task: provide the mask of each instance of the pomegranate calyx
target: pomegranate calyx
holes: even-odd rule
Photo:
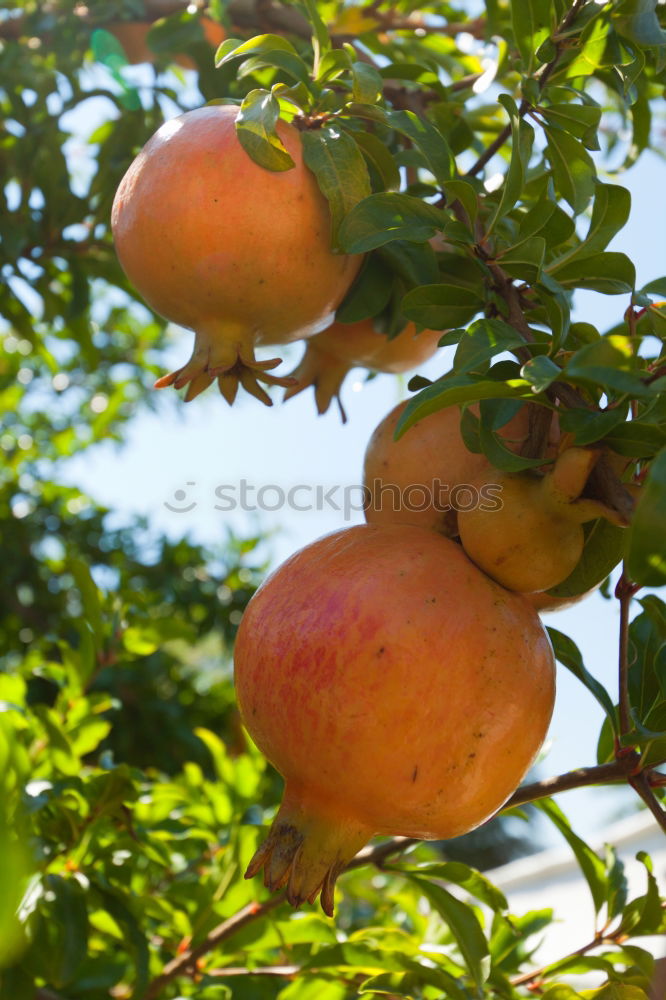
[[[312,386],[314,387],[315,399],[318,414],[322,415],[327,412],[333,399],[337,401],[343,424],[348,420],[341,399],[340,393],[343,382],[352,365],[333,356],[319,349],[312,343],[308,343],[301,361],[291,374],[294,381],[293,386],[287,389],[284,396],[285,401]]]
[[[341,816],[329,815],[315,803],[301,801],[287,785],[284,799],[265,842],[258,849],[249,864],[245,874],[246,879],[252,878],[263,868],[265,886],[272,891],[285,888],[287,899],[292,906],[299,906],[304,902],[314,903],[319,895],[323,911],[330,917],[334,912],[334,891],[337,878],[351,860],[373,835],[373,831],[358,821]]]

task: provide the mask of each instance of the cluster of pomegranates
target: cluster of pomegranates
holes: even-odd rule
[[[236,687],[241,715],[253,739],[286,780],[284,799],[267,839],[248,866],[248,878],[263,869],[268,888],[284,888],[293,905],[320,896],[325,913],[333,913],[335,879],[360,848],[375,834],[446,839],[473,829],[498,811],[526,774],[546,735],[554,700],[554,657],[537,613],[547,590],[566,578],[581,557],[584,521],[608,513],[582,493],[599,454],[590,449],[562,448],[555,423],[541,471],[507,475],[464,447],[458,407],[444,409],[417,423],[397,442],[394,435],[402,404],[376,430],[366,451],[365,480],[371,496],[364,525],[346,528],[314,542],[285,562],[252,597],[240,625],[235,652]],[[271,173],[250,160],[237,139],[235,107],[219,105],[199,109],[163,125],[134,161],[118,189],[112,213],[117,253],[128,276],[155,311],[195,332],[194,354],[186,365],[156,383],[186,387],[191,399],[215,381],[231,403],[239,385],[269,402],[260,382],[284,384],[289,396],[313,384],[319,411],[326,409],[353,363],[400,372],[434,353],[439,334],[410,327],[389,341],[368,323],[333,325],[334,312],[361,267],[361,258],[331,252],[329,209],[303,159],[298,128],[280,121],[277,135],[294,162],[293,169]],[[306,356],[291,377],[270,374],[280,360],[257,361],[254,347],[307,338]],[[501,430],[507,447],[519,453],[530,428],[526,406]],[[472,490],[479,501],[468,505],[436,502],[444,488]],[[417,505],[404,501],[413,484],[423,484],[428,500]],[[399,501],[384,503],[387,492]]]

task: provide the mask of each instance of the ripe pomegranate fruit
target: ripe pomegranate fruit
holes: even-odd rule
[[[398,441],[394,439],[395,429],[408,401],[404,401],[394,408],[380,423],[372,434],[365,453],[363,479],[367,492],[366,520],[371,523],[411,523],[435,529],[449,536],[457,535],[457,509],[475,501],[468,487],[485,479],[485,483],[495,483],[495,471],[486,456],[468,451],[460,432],[461,410],[456,406],[446,407],[418,421]],[[524,407],[500,430],[504,444],[518,454],[527,439],[530,427],[530,407]],[[551,431],[549,454],[554,452],[557,433],[555,422]]]
[[[255,164],[241,146],[235,130],[237,107],[215,104],[192,111],[162,125],[131,164],[117,191],[112,210],[112,225],[117,254],[128,277],[153,309],[173,322],[195,330],[194,354],[184,367],[156,381],[156,387],[189,385],[186,400],[194,397],[218,378],[220,390],[231,404],[239,383],[267,404],[271,401],[256,380],[290,386],[291,381],[268,374],[280,360],[256,361],[253,348],[259,343],[284,343],[313,335],[331,322],[334,312],[360,267],[360,257],[330,252],[330,212],[314,176],[304,165],[298,128],[278,121],[278,134],[296,166],[277,173]]]
[[[500,808],[525,775],[546,734],[554,699],[554,659],[548,639],[536,613],[523,598],[499,587],[472,564],[457,543],[422,527],[395,525],[358,525],[328,535],[295,554],[268,578],[249,603],[240,626],[235,651],[235,679],[240,711],[250,735],[287,781],[283,801],[267,839],[250,862],[246,878],[264,869],[264,883],[273,890],[284,887],[293,906],[320,896],[324,912],[332,914],[335,879],[357,851],[375,834],[406,835],[426,839],[451,838],[480,825]]]
[[[147,36],[152,26],[152,22],[140,21],[115,21],[104,25],[105,30],[109,31],[121,44],[128,62],[133,65],[143,63],[154,63],[156,59],[156,53],[148,45]],[[203,31],[203,37],[211,48],[211,60],[213,59],[214,51],[226,38],[225,28],[219,22],[207,17],[200,17],[200,24]],[[174,58],[176,63],[184,68],[194,68],[195,64],[189,56],[179,54]]]
[[[429,359],[436,352],[441,332],[425,330],[417,335],[415,324],[409,323],[397,337],[390,339],[375,330],[372,319],[368,319],[350,324],[336,323],[307,341],[304,356],[292,375],[297,383],[286,391],[285,400],[313,385],[318,413],[322,414],[327,411],[333,398],[337,400],[343,422],[347,419],[340,398],[340,390],[345,377],[353,367],[364,367],[373,371],[397,374],[408,371]]]
[[[603,516],[619,525],[627,525],[617,513],[598,500],[580,498],[600,451],[574,447],[566,450],[558,457],[552,470],[543,475],[527,472],[511,474],[497,470],[495,476],[498,503],[492,506],[482,503],[458,513],[458,526],[461,543],[467,554],[477,566],[507,589],[524,594],[543,591],[556,586],[568,577],[580,560],[584,545],[583,523]],[[480,486],[485,479],[472,485]]]

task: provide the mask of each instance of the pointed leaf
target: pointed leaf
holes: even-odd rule
[[[494,319],[480,319],[471,325],[460,340],[455,355],[453,365],[453,370],[461,374],[473,370],[499,353],[519,347],[524,347],[525,343],[524,338],[510,325],[500,320]]]
[[[395,193],[379,193],[370,195],[349,212],[341,226],[339,236],[341,244],[348,253],[363,253],[398,239],[407,239],[416,242],[425,242],[446,225],[448,218],[441,210],[410,195]]]
[[[280,140],[276,130],[280,109],[278,100],[267,90],[254,89],[244,98],[236,122],[236,130],[239,141],[250,157],[261,166],[271,171],[285,171],[295,166],[294,162]]]
[[[514,37],[522,58],[525,75],[532,74],[536,60],[535,52],[550,35],[551,27],[551,0],[522,0],[511,5],[511,14]]]
[[[458,375],[440,379],[422,391],[408,403],[400,418],[396,427],[395,438],[399,439],[413,423],[449,405],[469,403],[482,399],[527,398],[531,397],[531,390],[528,383],[523,380],[517,379],[506,382],[495,381],[488,379],[476,379],[467,375]]]
[[[546,156],[551,165],[555,185],[562,197],[569,203],[575,214],[583,212],[593,195],[596,173],[594,163],[581,142],[562,130],[545,127],[547,137]]]
[[[497,98],[509,114],[512,134],[511,157],[509,168],[505,177],[498,206],[487,226],[487,232],[491,232],[496,222],[509,212],[514,207],[520,196],[524,187],[526,174],[530,159],[534,140],[534,129],[522,119],[512,98],[504,94]]]
[[[410,111],[388,111],[373,105],[352,103],[345,109],[351,115],[380,122],[408,137],[421,152],[429,169],[442,189],[455,173],[455,161],[444,136],[430,122]]]
[[[303,153],[304,162],[314,173],[320,188],[328,202],[332,220],[332,247],[340,247],[339,231],[343,221],[350,211],[370,194],[370,183],[366,163],[360,150],[351,135],[333,126],[302,133]]]
[[[479,293],[471,289],[452,284],[434,284],[412,290],[403,297],[401,309],[406,317],[429,329],[446,329],[461,326],[470,321],[483,307],[483,301],[479,298]]]
[[[627,546],[626,565],[628,574],[633,581],[644,586],[662,586],[666,581],[666,448],[655,459],[651,465],[646,479],[643,485],[629,531]]]
[[[606,900],[608,888],[605,867],[602,861],[594,851],[579,837],[574,833],[565,815],[552,799],[543,799],[534,803],[553,823],[565,838],[572,850],[590,890],[596,911],[598,913]]]
[[[557,660],[584,684],[600,705],[615,728],[616,722],[616,713],[612,699],[602,684],[588,672],[584,664],[582,656],[576,644],[566,635],[553,628],[547,627]]]

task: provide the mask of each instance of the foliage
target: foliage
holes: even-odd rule
[[[654,966],[641,938],[666,931],[663,897],[646,855],[644,894],[628,900],[621,863],[612,851],[602,858],[577,836],[550,794],[580,784],[627,780],[665,828],[663,794],[666,754],[665,613],[662,601],[648,593],[630,622],[630,601],[640,588],[664,583],[666,418],[663,401],[666,276],[643,286],[628,255],[608,248],[630,216],[630,194],[616,179],[648,149],[658,153],[666,66],[664,7],[653,0],[501,0],[357,5],[333,0],[281,6],[214,2],[208,13],[226,27],[216,69],[199,10],[148,1],[13,0],[0,19],[1,194],[0,527],[5,568],[0,593],[0,999],[210,997],[340,1000],[356,996],[511,1000],[539,993],[547,1000],[644,1000]],[[153,403],[148,383],[159,370],[165,325],[138,300],[115,259],[107,220],[114,191],[134,155],[165,117],[212,99],[240,105],[239,139],[266,169],[289,169],[274,126],[278,115],[303,125],[304,154],[331,206],[334,246],[366,254],[365,267],[337,314],[346,322],[372,317],[389,337],[408,321],[444,331],[441,344],[456,347],[452,368],[431,384],[418,377],[399,431],[446,404],[462,405],[465,442],[511,472],[542,460],[538,433],[520,459],[503,447],[497,430],[524,404],[557,415],[570,442],[600,451],[592,492],[631,522],[629,529],[592,525],[581,564],[557,591],[580,595],[626,559],[618,587],[621,625],[619,699],[592,677],[570,637],[550,630],[557,657],[599,701],[606,713],[596,763],[581,761],[581,772],[520,790],[510,806],[534,800],[574,851],[598,914],[594,936],[575,953],[541,969],[532,954],[553,913],[511,914],[499,889],[451,849],[446,860],[432,847],[380,842],[344,876],[336,925],[315,912],[297,913],[241,876],[278,799],[279,782],[243,734],[234,709],[227,657],[241,613],[263,573],[258,539],[230,539],[220,552],[155,536],[142,522],[113,528],[106,510],[57,480],[65,458],[111,438],[122,443],[128,420]],[[618,296],[622,320],[610,331],[570,318],[577,288]],[[114,31],[120,23],[146,23],[151,75],[136,76]],[[71,146],[92,106],[99,121],[80,160]],[[581,976],[592,972],[600,988],[580,993]],[[196,69],[185,72],[176,62],[185,52]]]

